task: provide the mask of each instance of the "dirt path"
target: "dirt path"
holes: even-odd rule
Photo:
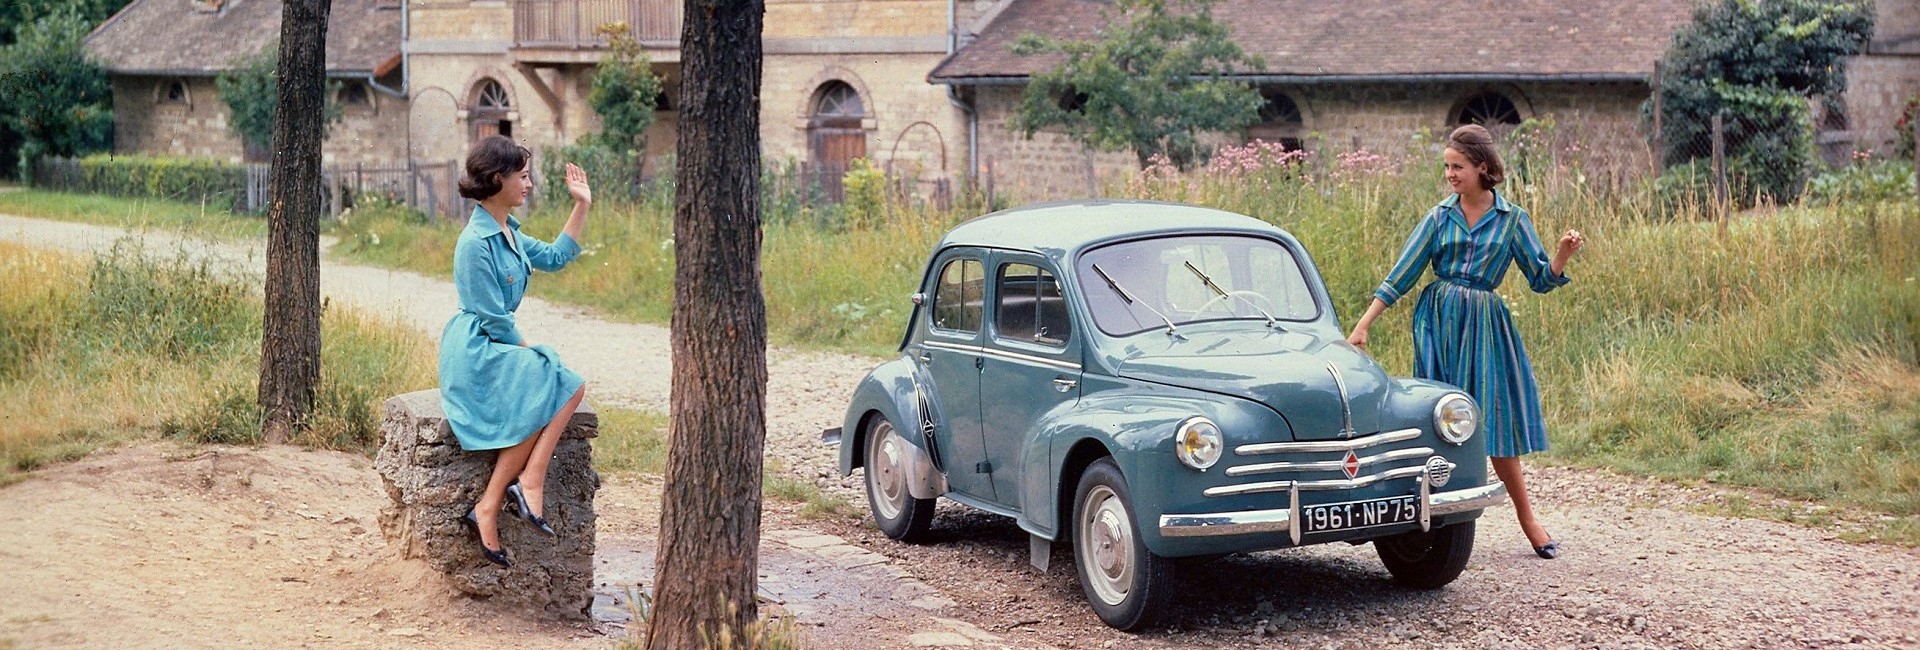
[[[1405,647],[1514,648],[1920,648],[1920,550],[1840,542],[1831,533],[1770,522],[1695,514],[1692,506],[1722,493],[1579,470],[1547,469],[1534,472],[1545,523],[1568,547],[1563,560],[1533,559],[1505,507],[1482,519],[1474,562],[1459,582],[1440,592],[1410,592],[1390,586],[1370,547],[1328,547],[1236,557],[1181,567],[1179,626],[1135,636],[1107,630],[1086,609],[1063,548],[1050,576],[1026,569],[1026,538],[1010,522],[949,505],[942,508],[936,542],[916,547],[890,542],[859,520],[806,520],[775,502],[769,506],[762,566],[763,589],[801,620],[812,648],[974,647],[979,648]],[[43,647],[604,647],[607,638],[580,628],[524,627],[446,591],[429,571],[393,558],[371,523],[384,498],[365,458],[283,449],[182,448],[150,444],[42,471],[35,478],[0,490],[9,509],[0,533],[0,646]],[[528,299],[518,316],[534,341],[550,343],[589,380],[590,397],[600,403],[664,410],[669,374],[665,328],[612,322],[584,310]],[[832,454],[815,442],[819,429],[837,425],[848,393],[873,359],[770,349],[769,458],[858,501],[857,481],[834,477]],[[454,309],[450,283],[417,275],[327,262],[322,289],[331,299],[406,323],[433,337]],[[639,477],[617,477],[601,492],[601,589],[608,597],[649,576],[659,486]],[[115,229],[0,216],[0,239],[87,253],[103,249],[121,234]],[[258,246],[196,244],[202,251],[258,270]],[[148,248],[171,251],[178,239],[149,233]],[[610,597],[602,619],[619,619]]]

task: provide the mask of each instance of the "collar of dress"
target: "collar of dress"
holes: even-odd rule
[[[503,233],[500,223],[486,210],[481,206],[476,204],[469,218],[469,226],[475,229],[477,235],[482,238]],[[506,218],[508,227],[518,230],[522,224],[517,218],[510,214]]]
[[[1461,198],[1459,194],[1455,193],[1443,200],[1437,207],[1445,211],[1449,217],[1458,221],[1462,226],[1466,226],[1464,214],[1459,205]],[[1489,213],[1507,213],[1514,210],[1515,206],[1496,190],[1494,194],[1494,200],[1492,205],[1489,209]],[[1475,228],[1485,221],[1487,215],[1483,215],[1479,222],[1474,223]]]

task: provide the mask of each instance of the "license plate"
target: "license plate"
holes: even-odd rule
[[[1416,495],[1401,496],[1330,504],[1302,506],[1301,519],[1304,533],[1315,533],[1364,528],[1418,522],[1420,513],[1420,498]]]

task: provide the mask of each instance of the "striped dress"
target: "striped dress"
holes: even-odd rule
[[[1549,257],[1527,213],[1496,193],[1493,206],[1470,229],[1455,194],[1433,208],[1416,226],[1394,267],[1374,295],[1390,306],[1411,290],[1429,266],[1438,278],[1420,292],[1412,320],[1416,376],[1460,386],[1478,402],[1484,414],[1482,428],[1490,457],[1512,457],[1548,449],[1536,379],[1505,301],[1495,292],[1510,266],[1517,263],[1533,290],[1542,294],[1569,282],[1569,278],[1551,272]]]

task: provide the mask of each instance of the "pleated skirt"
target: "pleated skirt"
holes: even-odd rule
[[[1443,279],[1429,284],[1420,294],[1413,315],[1414,373],[1417,377],[1448,383],[1462,388],[1479,403],[1483,417],[1481,435],[1486,442],[1488,454],[1493,457],[1514,457],[1548,449],[1548,445],[1536,379],[1506,303],[1495,292]]]

